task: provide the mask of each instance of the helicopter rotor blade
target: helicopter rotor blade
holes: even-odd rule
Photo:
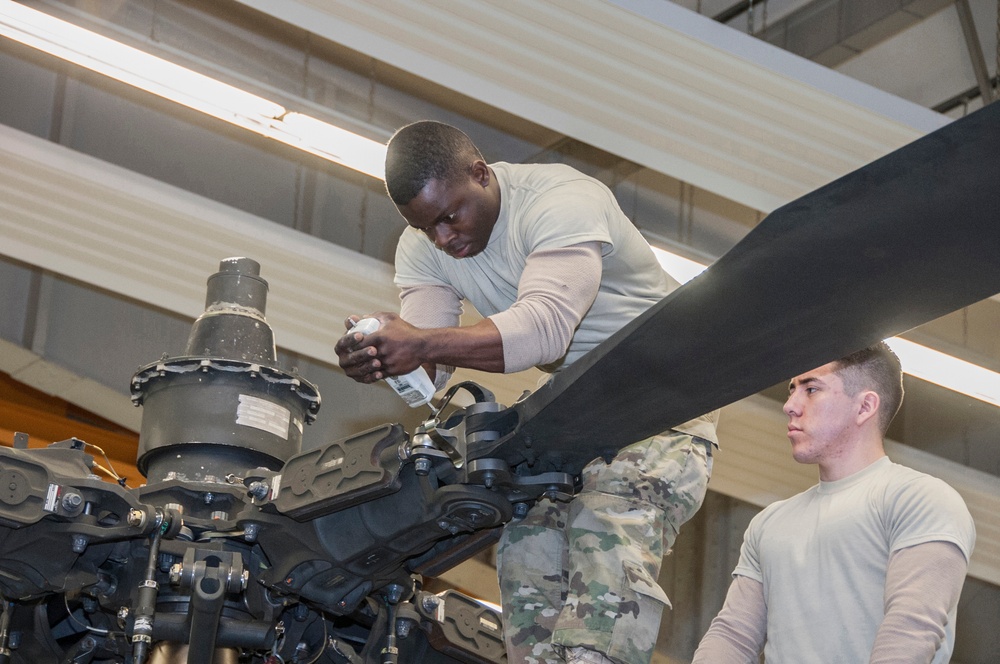
[[[554,469],[576,473],[590,460],[740,399],[875,342],[900,333],[1000,292],[1000,104],[994,104],[963,118],[774,211],[730,251],[699,276],[671,294],[514,407],[517,425],[485,453],[515,464],[528,460],[538,472]]]

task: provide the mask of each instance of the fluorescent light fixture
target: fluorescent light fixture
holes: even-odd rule
[[[272,129],[277,133],[267,135],[321,157],[340,163],[377,178],[384,180],[384,169],[386,145],[299,113],[289,112],[272,124]]]
[[[906,374],[1000,407],[1000,374],[901,338],[895,337],[885,341],[899,357]],[[656,247],[652,247],[662,268],[683,284],[704,271],[707,266]]]
[[[381,179],[384,175],[385,144],[368,139],[302,114],[289,112],[281,105],[46,14],[9,0],[0,0],[0,35],[214,117]]]
[[[1000,374],[951,356],[900,338],[892,338],[885,341],[899,357],[907,373],[924,380],[994,405],[1000,407]]]

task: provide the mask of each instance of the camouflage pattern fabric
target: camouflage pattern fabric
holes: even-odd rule
[[[703,502],[712,465],[710,441],[673,431],[627,446],[608,464],[596,459],[583,470],[582,489],[569,504],[542,500],[521,520],[508,524],[499,545],[497,561],[509,664],[563,664],[565,647],[581,646],[604,653],[617,664],[649,664],[654,649],[664,606],[671,604],[657,582],[662,559],[672,546],[683,523],[691,518]]]

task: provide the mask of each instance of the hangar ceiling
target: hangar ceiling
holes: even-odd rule
[[[491,161],[566,161],[606,181],[650,241],[707,263],[723,253],[769,211],[976,108],[996,92],[998,19],[995,0],[775,0],[755,2],[728,0],[552,0],[545,2],[413,0],[246,0],[205,3],[186,0],[36,0],[26,4],[381,141],[406,122],[427,117],[455,123],[472,134]],[[131,370],[173,347],[201,306],[204,279],[224,256],[244,253],[260,260],[272,291],[269,316],[286,360],[323,379],[325,435],[342,435],[368,418],[412,419],[389,394],[365,400],[337,375],[331,340],[346,312],[394,308],[390,261],[400,222],[374,180],[258,139],[30,51],[0,39],[0,82],[9,93],[0,98],[0,249],[6,319],[0,326],[0,371],[134,429],[140,415],[123,397]],[[897,459],[948,475],[977,514],[980,534],[973,576],[989,594],[1000,581],[1000,456],[996,408],[908,378],[908,404],[893,427]],[[787,462],[777,405],[781,387],[731,407],[723,420],[731,463],[719,463],[713,489],[759,506],[809,485],[815,474]],[[999,303],[993,298],[914,331],[907,337],[994,370],[1000,370]],[[537,379],[530,374],[479,378],[508,403]]]

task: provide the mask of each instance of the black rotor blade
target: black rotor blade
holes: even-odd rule
[[[660,302],[513,408],[519,424],[488,453],[514,464],[528,459],[534,472],[555,469],[575,473],[594,458],[755,393],[774,384],[1000,292],[1000,102],[965,117],[776,210],[708,270]]]

